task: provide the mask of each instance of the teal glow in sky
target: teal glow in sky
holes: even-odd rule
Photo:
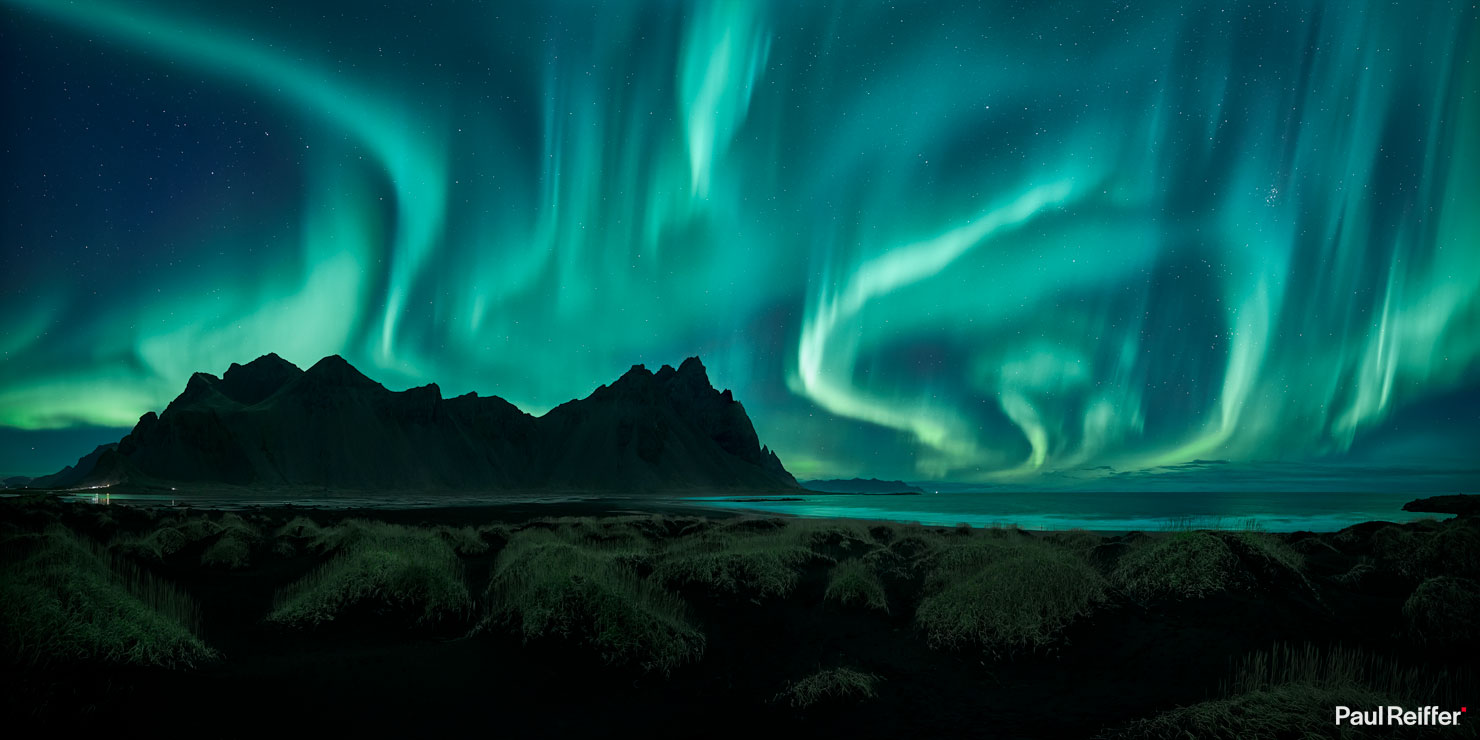
[[[42,473],[79,456],[77,427],[104,441],[177,395],[189,375],[275,352],[303,366],[336,352],[395,389],[436,381],[446,393],[498,394],[535,414],[587,392],[638,362],[654,366],[702,354],[714,380],[744,401],[761,436],[799,477],[870,475],[1028,486],[1135,471],[1179,470],[1192,460],[1427,468],[1462,466],[1480,440],[1480,30],[1474,5],[1453,3],[1000,3],[682,2],[418,4],[0,0],[5,95],[0,290],[0,440],[10,447],[0,471]]]

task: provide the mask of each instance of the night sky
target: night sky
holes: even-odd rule
[[[0,0],[0,63],[5,83],[0,135],[0,473],[50,473],[164,406],[190,377],[274,351],[303,367],[336,352],[394,390],[436,381],[445,394],[497,394],[537,414],[644,363],[651,368],[701,354],[716,385],[733,389],[767,442],[798,477],[859,475],[1028,487],[1236,473],[1237,486],[1290,485],[1304,465],[1336,480],[1414,487],[1435,473],[1457,489],[1478,487],[1471,454],[1480,447],[1480,22],[1473,2],[995,2],[979,3],[707,2],[349,2]]]

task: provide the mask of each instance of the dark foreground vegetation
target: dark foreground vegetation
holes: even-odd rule
[[[185,512],[62,503],[39,497],[0,501],[0,637],[3,641],[3,708],[8,724],[158,735],[300,734],[317,725],[381,735],[473,729],[503,736],[730,736],[765,731],[847,737],[1367,737],[1333,725],[1335,705],[1457,708],[1479,703],[1472,666],[1480,630],[1480,522],[1471,517],[1398,524],[1372,522],[1329,534],[1183,530],[1109,536],[814,520],[669,515],[494,521],[495,510],[358,513],[338,511]],[[1458,730],[1378,728],[1371,737],[1476,736],[1472,712]]]

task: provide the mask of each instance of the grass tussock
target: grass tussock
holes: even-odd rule
[[[1433,577],[1448,575],[1480,580],[1480,528],[1463,519],[1431,523],[1427,527],[1388,525],[1374,531],[1363,540],[1357,530],[1345,531],[1333,539],[1345,547],[1369,557],[1374,569],[1397,574],[1414,583]]]
[[[902,577],[913,577],[929,567],[930,562],[946,548],[942,538],[912,527],[902,532],[889,542],[882,552],[876,551],[867,555],[864,559],[877,560],[880,565],[889,567],[892,572]]]
[[[1106,740],[1241,740],[1248,738],[1287,738],[1367,737],[1358,733],[1339,734],[1332,722],[1332,707],[1339,705],[1368,708],[1392,703],[1382,696],[1358,687],[1336,690],[1293,684],[1199,703],[1162,712],[1151,717],[1132,722],[1101,735]]]
[[[1342,705],[1366,709],[1381,706],[1459,705],[1474,688],[1473,677],[1408,667],[1379,655],[1344,647],[1287,646],[1277,644],[1270,650],[1251,653],[1235,665],[1223,691],[1225,697],[1171,710],[1123,726],[1101,737],[1158,739],[1207,738],[1216,740],[1258,737],[1365,737],[1359,732],[1343,734],[1332,724],[1332,707]],[[1396,728],[1384,728],[1383,736],[1390,736]],[[1424,727],[1411,735],[1427,736]]]
[[[472,602],[463,579],[462,564],[453,548],[433,531],[381,523],[352,521],[321,533],[325,543],[332,542],[338,553],[331,561],[278,593],[268,621],[294,627],[313,627],[337,620],[348,614],[368,612],[379,617],[393,615],[412,618],[416,624],[432,624],[467,612]]]
[[[252,546],[250,542],[240,537],[228,535],[219,539],[211,545],[202,553],[201,562],[204,566],[223,569],[241,569],[250,565]]]
[[[1045,647],[1053,643],[1070,623],[1087,614],[1105,598],[1103,579],[1083,558],[1049,543],[1014,535],[1003,537],[984,537],[964,546],[948,548],[937,553],[926,579],[927,596],[920,603],[915,617],[931,646],[946,648],[979,647],[994,655]]]
[[[443,525],[437,527],[434,531],[444,541],[460,556],[476,556],[486,554],[490,548],[477,529],[469,526],[460,527],[452,527]]]
[[[527,641],[553,638],[591,648],[604,662],[666,673],[701,656],[705,642],[703,634],[689,622],[682,599],[640,576],[621,562],[622,547],[613,545],[602,548],[577,545],[556,533],[528,530],[515,534],[498,558],[488,589],[489,612],[484,624],[510,626]]]
[[[218,529],[217,539],[208,546],[201,556],[201,564],[208,567],[224,569],[243,569],[250,565],[253,551],[262,538],[260,531],[254,526],[235,514],[226,513],[217,523]]]
[[[1161,597],[1177,599],[1198,598],[1229,589],[1237,572],[1238,560],[1227,544],[1215,535],[1200,531],[1186,531],[1157,537],[1148,537],[1135,541],[1120,559],[1110,577],[1115,585],[1135,598],[1146,599]]]
[[[259,529],[236,514],[226,513],[215,519],[202,515],[185,514],[161,521],[149,532],[125,534],[114,539],[109,547],[115,552],[145,562],[162,562],[194,544],[211,539],[200,559],[203,565],[225,568],[242,568],[249,564],[251,551],[262,538]]]
[[[43,534],[7,540],[0,568],[0,629],[8,653],[22,664],[94,660],[127,665],[172,668],[192,667],[217,656],[199,637],[199,608],[185,592],[61,527],[52,527]]]
[[[782,701],[794,708],[803,709],[824,702],[856,702],[873,698],[877,695],[876,686],[882,679],[876,675],[844,667],[821,670],[790,684],[776,697],[776,701]]]
[[[1103,543],[1104,537],[1081,529],[1073,529],[1043,535],[1044,539],[1068,551],[1086,556]]]
[[[654,566],[654,575],[661,581],[675,588],[694,587],[713,593],[748,596],[761,599],[788,596],[800,581],[800,570],[808,562],[831,559],[816,552],[808,546],[817,532],[809,527],[782,527],[768,531],[710,531],[676,540],[658,554]]]
[[[1402,609],[1407,634],[1417,642],[1441,645],[1473,644],[1480,639],[1480,584],[1470,579],[1451,576],[1440,576],[1424,580],[1406,601]]]
[[[887,597],[884,585],[874,568],[866,561],[857,558],[841,561],[831,569],[824,598],[848,606],[857,606],[889,613]]]
[[[109,548],[116,552],[142,561],[158,563],[173,555],[190,544],[190,540],[177,528],[165,523],[146,533],[138,533],[123,535],[112,542]]]
[[[876,534],[866,523],[851,520],[801,519],[788,523],[784,531],[795,537],[797,544],[828,560],[837,561],[859,557],[880,547]]]
[[[1442,575],[1455,575],[1475,580],[1480,578],[1480,528],[1463,521],[1445,522],[1442,527],[1425,535],[1416,557],[1423,575],[1427,577]]]
[[[289,537],[297,539],[310,539],[317,538],[322,532],[322,528],[312,520],[304,516],[298,515],[276,530],[276,535],[280,537]]]
[[[1280,536],[1258,531],[1241,531],[1228,535],[1257,557],[1277,566],[1293,572],[1301,572],[1305,565],[1305,557],[1290,545]]]

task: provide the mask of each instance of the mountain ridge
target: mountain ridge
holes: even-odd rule
[[[834,493],[924,493],[924,489],[899,480],[882,480],[875,478],[864,479],[855,477],[851,479],[817,479],[801,481],[801,485],[806,489],[819,492]]]
[[[304,487],[345,490],[406,490],[410,489],[612,491],[793,490],[799,487],[774,452],[761,443],[742,405],[727,391],[715,391],[698,356],[653,372],[638,364],[613,381],[536,418],[497,396],[461,395],[445,399],[436,383],[391,392],[337,355],[329,355],[304,370],[270,353],[245,364],[233,363],[221,377],[197,372],[162,412],[149,411],[118,444],[101,446],[64,476],[69,486],[201,484],[248,487]]]

